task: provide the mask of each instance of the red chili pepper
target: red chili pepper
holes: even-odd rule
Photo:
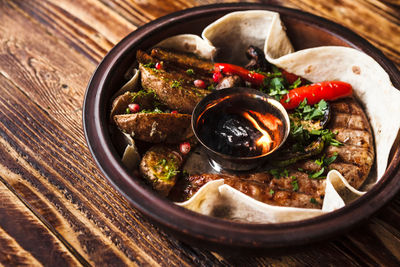
[[[213,80],[215,83],[219,83],[220,81],[223,77],[223,76],[220,71],[215,71],[213,75]]]
[[[315,104],[322,100],[335,100],[339,98],[350,96],[352,93],[352,86],[346,82],[336,81],[327,81],[325,82],[317,83],[309,85],[296,88],[292,90],[281,99],[281,104],[287,109],[293,109],[299,106],[300,103],[306,98],[309,105]]]
[[[216,83],[222,78],[221,72],[228,75],[236,75],[240,76],[243,80],[247,81],[257,86],[262,86],[264,79],[268,77],[258,72],[248,70],[242,67],[236,65],[224,63],[214,63],[214,73],[213,78]],[[281,69],[282,75],[288,81],[289,85],[293,83],[300,77],[294,74],[293,74]],[[306,83],[305,79],[301,78],[302,84]]]
[[[243,80],[247,81],[255,85],[259,86],[263,84],[263,81],[266,76],[262,74],[252,71],[250,71],[242,67],[236,65],[224,63],[215,63],[214,66],[214,72],[219,73],[217,72],[222,72],[223,74],[232,75],[236,75],[240,76]]]

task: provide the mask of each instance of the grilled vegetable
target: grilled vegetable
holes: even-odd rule
[[[322,82],[296,88],[290,91],[281,99],[281,104],[287,109],[293,109],[299,106],[301,102],[305,99],[307,99],[308,104],[312,105],[317,103],[321,100],[334,100],[352,95],[352,86],[347,83],[339,81],[328,81],[326,82]]]
[[[237,75],[244,80],[253,84],[257,86],[261,86],[266,76],[257,72],[248,70],[242,67],[236,65],[225,63],[215,63],[214,66],[214,72],[218,73],[221,72],[226,75]]]
[[[136,139],[152,143],[159,143],[164,142],[168,144],[175,144],[187,140],[193,136],[193,133],[191,127],[191,116],[186,114],[168,113],[139,113],[132,114],[118,115],[114,116],[114,120],[117,126],[124,132],[130,135]]]
[[[164,196],[168,195],[171,189],[175,184],[183,162],[181,155],[173,148],[162,145],[156,145],[149,149],[145,154],[140,164],[140,172],[142,176],[145,180],[151,184],[152,188],[160,194]]]
[[[289,150],[283,150],[275,156],[274,155],[274,159],[270,161],[271,164],[277,167],[285,167],[293,164],[301,160],[307,159],[317,155],[321,153],[323,151],[324,147],[324,141],[321,139],[323,138],[319,138],[315,141],[311,142],[311,144],[310,144],[304,148],[304,152],[293,152]]]

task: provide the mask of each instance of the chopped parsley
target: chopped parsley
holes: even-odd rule
[[[264,79],[263,83],[264,87],[262,90],[272,97],[273,97],[277,100],[279,100],[285,95],[289,92],[285,87],[286,83],[285,79],[281,77],[275,77],[271,79]]]
[[[259,70],[255,70],[255,72],[262,74],[267,77],[263,80],[263,84],[260,90],[266,93],[272,97],[279,101],[288,93],[290,89],[294,89],[298,87],[303,83],[300,77],[290,85],[280,70],[276,66],[272,65],[272,72],[265,73]],[[290,101],[289,97],[286,102]]]
[[[207,88],[207,90],[211,90],[210,91],[217,89],[216,88],[214,84],[210,84]]]
[[[326,178],[325,176],[321,176],[324,172],[325,171],[325,167],[322,167],[320,170],[314,173],[309,174],[309,178],[314,179],[321,179]]]
[[[155,63],[154,62],[150,62],[143,65],[145,67],[154,69],[155,67]]]
[[[273,189],[270,189],[269,194],[272,195],[275,193]]]
[[[180,88],[182,86],[181,82],[177,81],[178,80],[174,80],[173,82],[172,80],[171,87],[174,88]]]
[[[298,191],[299,189],[298,180],[297,182],[297,177],[293,176],[291,176],[292,180],[291,182],[293,189],[293,191]]]
[[[334,152],[333,156],[326,158],[323,160],[323,164],[326,166],[328,166],[335,161],[338,155],[338,153],[336,152]]]
[[[156,177],[161,180],[169,180],[180,172],[177,169],[176,162],[174,158],[170,157],[169,159],[164,158],[158,161],[156,165],[154,167],[153,165],[153,170]]]
[[[148,109],[144,109],[139,112],[141,113],[155,114],[166,113],[164,112],[160,109],[157,107],[152,110]]]
[[[188,75],[194,75],[195,73],[193,69],[187,69],[186,72]]]
[[[314,204],[318,204],[318,203],[315,198],[310,198],[310,203]]]
[[[326,145],[327,144],[334,146],[340,146],[344,144],[334,138],[337,133],[335,133],[333,132],[328,129],[323,129],[325,130],[311,130],[310,133],[312,135],[321,136]]]
[[[308,105],[307,102],[307,98],[305,98],[295,110],[293,116],[303,120],[319,120],[323,119],[326,112],[327,112],[328,106],[327,102],[324,100],[322,100],[318,103],[312,106]]]
[[[300,77],[295,81],[294,81],[292,85],[290,85],[289,89],[294,89],[298,87],[301,83],[302,82]]]
[[[270,168],[269,173],[272,175],[276,178],[278,179],[282,177],[288,177],[289,175],[289,171],[286,169],[271,169]]]

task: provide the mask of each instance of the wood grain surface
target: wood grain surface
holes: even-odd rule
[[[220,255],[210,251],[189,246],[166,234],[153,225],[132,207],[123,196],[109,185],[92,160],[84,139],[82,127],[82,103],[87,84],[98,63],[115,44],[136,28],[163,15],[190,7],[227,1],[189,0],[165,1],[143,0],[139,1],[119,0],[0,0],[0,257],[0,265],[71,266],[81,265],[116,266],[154,265],[169,266],[228,266],[261,265],[284,266],[326,265],[343,266],[400,266],[400,194],[381,211],[345,236],[340,236],[313,249],[279,256],[242,257],[238,255]],[[273,3],[306,11],[330,19],[350,28],[378,47],[400,67],[400,2],[395,0],[388,1],[368,0],[286,0],[282,1],[246,1]]]

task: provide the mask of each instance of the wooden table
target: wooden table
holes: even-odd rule
[[[387,207],[345,236],[341,236],[316,248],[290,255],[246,258],[237,255],[223,256],[213,252],[188,246],[158,229],[132,207],[123,196],[110,186],[93,161],[86,145],[82,128],[82,104],[86,86],[99,61],[118,41],[139,26],[171,12],[195,6],[225,1],[190,0],[165,1],[93,0],[0,0],[0,231],[0,265],[45,265],[52,266],[75,265],[208,265],[338,265],[381,265],[392,266],[400,264],[400,193]],[[307,11],[335,21],[352,29],[378,47],[400,67],[400,2],[396,0],[387,1],[369,0],[286,0],[270,2]]]

